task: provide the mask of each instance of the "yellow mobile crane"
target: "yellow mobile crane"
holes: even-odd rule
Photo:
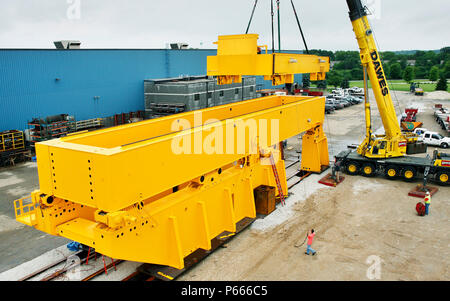
[[[377,171],[384,171],[385,175],[390,179],[401,177],[406,180],[412,180],[420,173],[426,177],[433,176],[440,184],[449,184],[449,163],[434,159],[427,158],[411,157],[406,155],[426,152],[426,145],[417,142],[418,137],[409,133],[402,133],[393,104],[389,87],[382,65],[380,55],[377,49],[373,33],[367,17],[367,11],[360,0],[347,0],[349,15],[360,50],[360,57],[364,70],[364,79],[366,99],[365,104],[366,136],[364,140],[357,148],[356,152],[344,151],[337,155],[335,165],[339,170],[342,166],[347,173],[354,175],[360,173],[364,176],[374,176]],[[373,135],[371,127],[370,104],[368,100],[367,85],[367,74],[370,79],[380,115],[385,131],[385,135]]]

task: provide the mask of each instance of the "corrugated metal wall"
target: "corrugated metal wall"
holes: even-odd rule
[[[216,50],[176,50],[152,49],[134,50],[118,49],[44,50],[26,50],[0,49],[0,131],[12,129],[22,130],[27,128],[27,122],[33,118],[66,113],[74,116],[78,120],[109,116],[120,113],[140,110],[144,110],[144,79],[175,77],[182,75],[206,75],[206,56],[216,54]],[[256,83],[263,83],[265,88],[270,87],[270,83],[258,78]],[[296,80],[301,82],[301,76],[296,76]]]

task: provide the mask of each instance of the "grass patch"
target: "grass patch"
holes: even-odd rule
[[[388,82],[390,90],[400,91],[404,91],[409,92],[410,84],[409,84],[403,80],[389,80]],[[421,88],[426,92],[434,92],[436,87],[436,83],[428,83],[431,81],[422,79],[422,80],[419,79],[414,81],[419,83]],[[350,81],[349,83],[350,87],[355,87],[364,88],[364,85],[362,80],[360,81]],[[319,89],[315,86],[315,85],[311,85],[311,90],[314,91],[323,91]],[[334,87],[330,86],[328,86],[326,91],[330,92],[335,89]],[[447,93],[448,92],[450,92],[450,83],[448,83]],[[371,88],[371,84],[369,80],[368,86],[369,84],[369,88]]]
[[[389,80],[388,84],[391,90],[400,91],[404,91],[409,92],[410,84],[402,80]],[[436,85],[436,83],[429,83],[429,81],[425,80],[417,80],[415,81],[420,83],[420,87],[426,92],[431,92],[435,91]],[[356,86],[357,87],[363,88],[364,84],[363,85],[363,81],[350,81],[350,87]],[[447,89],[447,92],[450,92],[450,84]],[[369,81],[369,88],[371,88],[371,84]]]

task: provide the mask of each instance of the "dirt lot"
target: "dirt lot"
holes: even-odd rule
[[[368,179],[360,176],[346,176],[345,181],[335,189],[317,184],[320,175],[313,175],[291,189],[292,195],[288,198],[286,207],[277,209],[274,213],[255,223],[232,240],[226,247],[215,252],[179,279],[182,280],[369,280],[368,274],[373,275],[375,258],[381,259],[380,280],[450,280],[450,218],[450,187],[442,187],[433,198],[429,217],[418,217],[414,208],[419,199],[407,196],[409,190],[420,182],[411,183],[387,180],[381,177]],[[364,134],[364,120],[363,105],[357,105],[326,116],[325,126],[330,146],[330,155],[335,154],[350,144],[360,142]],[[434,103],[441,103],[450,107],[450,94],[432,93],[422,97],[417,97],[405,92],[396,92],[395,101],[398,115],[407,106],[414,105],[420,109],[419,120],[430,130],[442,132],[432,117]],[[315,257],[304,255],[305,247],[294,247],[303,242],[307,229],[315,228],[317,233],[313,246],[318,253]],[[374,130],[382,126],[376,107],[372,106]],[[290,145],[299,150],[298,139],[289,140]]]

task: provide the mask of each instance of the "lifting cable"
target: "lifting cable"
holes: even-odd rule
[[[255,0],[255,2],[251,15],[247,28],[245,34],[248,34],[249,29],[253,18],[254,14],[258,1],[259,0]]]
[[[309,54],[309,50],[303,33],[299,20],[297,13],[297,12],[294,5],[293,0],[291,0],[292,7],[294,12],[295,16],[303,41],[306,51],[307,54]]]
[[[293,0],[291,0],[291,4],[294,12],[297,24],[303,41],[307,55],[309,51],[304,34],[300,23],[296,9],[294,5]],[[271,0],[271,25],[272,49],[272,53],[275,53],[275,43],[274,20],[274,5],[273,0]],[[277,7],[278,27],[278,44],[279,52],[281,52],[281,25],[280,4],[280,0],[276,0]],[[256,7],[258,3],[258,0],[255,0],[250,18],[245,34],[248,34],[253,18]],[[274,56],[273,69],[273,74],[275,74],[275,58]]]
[[[278,26],[278,43],[279,53],[281,53],[281,39],[280,22],[280,0],[277,0],[277,10]]]
[[[271,34],[272,32],[272,53],[276,52],[275,51],[274,32],[274,15],[273,0],[271,0],[271,21],[272,29]]]

